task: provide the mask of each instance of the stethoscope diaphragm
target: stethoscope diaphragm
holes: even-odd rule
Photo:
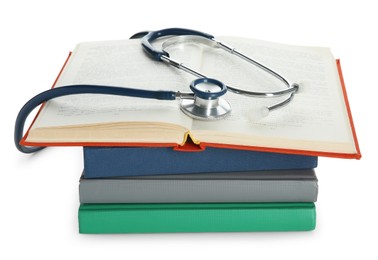
[[[190,87],[194,94],[194,99],[181,99],[180,107],[183,112],[187,115],[193,118],[203,120],[214,120],[221,119],[229,115],[231,111],[231,107],[229,103],[225,100],[221,98],[227,91],[227,86],[220,81],[210,78],[200,78],[191,82]]]

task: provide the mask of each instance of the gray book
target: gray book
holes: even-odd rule
[[[317,200],[318,188],[317,180],[314,169],[305,169],[301,170],[287,170],[265,171],[241,172],[214,173],[167,175],[113,178],[99,179],[86,179],[85,174],[81,177],[79,187],[80,203],[194,203],[243,202],[314,202]]]

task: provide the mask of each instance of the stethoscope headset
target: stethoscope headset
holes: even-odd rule
[[[98,85],[72,85],[53,88],[40,93],[28,101],[21,109],[16,119],[14,137],[15,144],[18,150],[24,153],[33,153],[45,147],[28,147],[20,144],[23,134],[25,122],[28,116],[35,108],[48,100],[63,96],[81,94],[101,94],[145,98],[163,100],[181,100],[180,108],[187,115],[193,118],[203,120],[213,120],[222,119],[231,113],[231,107],[229,103],[221,97],[229,90],[234,93],[254,97],[277,97],[288,95],[285,99],[273,105],[264,107],[263,113],[266,114],[289,103],[293,98],[299,87],[296,83],[291,84],[282,76],[276,72],[225,44],[216,40],[212,35],[194,30],[178,28],[170,28],[162,30],[147,32],[141,32],[132,36],[131,39],[136,39],[141,38],[141,44],[146,53],[154,60],[163,62],[176,68],[191,74],[199,78],[190,83],[190,88],[193,93],[183,93],[176,91],[156,91],[130,88]],[[284,84],[286,88],[282,90],[270,92],[253,92],[240,89],[226,85],[220,81],[206,76],[172,59],[166,49],[170,42],[162,43],[162,51],[152,47],[152,43],[160,37],[179,36],[174,38],[175,41],[187,42],[188,40],[197,42],[215,48],[220,48],[254,65],[278,79]]]

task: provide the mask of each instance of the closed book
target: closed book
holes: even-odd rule
[[[189,203],[187,204],[82,204],[79,209],[79,232],[85,234],[126,233],[204,232],[241,232],[264,231],[305,231],[314,230],[316,223],[316,213],[314,203],[214,203],[210,204],[204,203]]]
[[[248,150],[240,150],[224,148],[218,148],[208,147],[204,150],[195,152],[186,152],[174,150],[169,147],[84,147],[84,166],[86,178],[100,178],[130,176],[155,175],[170,174],[181,174],[221,172],[249,171],[270,170],[297,169],[307,169],[317,167],[318,158],[314,156],[299,155],[267,152],[260,152]]]
[[[84,174],[81,179],[79,187],[80,203],[213,203],[236,202],[315,202],[317,198],[318,190],[317,178],[313,169],[307,169],[303,170],[287,170],[219,173],[191,174],[126,177],[99,179],[86,179]]]

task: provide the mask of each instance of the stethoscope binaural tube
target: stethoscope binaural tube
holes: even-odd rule
[[[299,85],[295,83],[290,84],[288,80],[278,73],[264,65],[247,56],[233,48],[221,42],[215,40],[214,36],[209,34],[193,30],[180,28],[170,28],[162,30],[140,33],[133,36],[135,38],[142,37],[141,43],[148,56],[157,61],[162,61],[170,65],[193,75],[200,78],[207,78],[207,76],[200,73],[171,58],[168,53],[164,49],[160,50],[154,47],[152,43],[159,38],[169,36],[178,36],[174,40],[184,39],[184,41],[189,37],[198,39],[200,43],[213,47],[220,48],[256,66],[282,82],[286,87],[285,89],[276,91],[266,92],[257,92],[244,90],[231,86],[227,85],[228,90],[234,93],[252,97],[261,97],[265,98],[278,97],[288,95],[287,98],[273,105],[265,107],[269,111],[277,109],[289,103],[293,99],[294,95],[299,89]]]
[[[163,50],[159,50],[153,47],[152,42],[157,39],[163,37],[170,36],[174,36],[193,35],[198,36],[209,39],[214,39],[214,36],[213,36],[209,34],[194,30],[181,28],[168,28],[163,30],[146,32],[144,36],[143,36],[141,40],[141,44],[144,50],[149,54],[151,58],[157,61],[162,61],[162,57],[169,57],[169,54]],[[144,32],[141,33],[137,34],[136,34],[131,37],[132,38],[136,38],[142,36]]]

